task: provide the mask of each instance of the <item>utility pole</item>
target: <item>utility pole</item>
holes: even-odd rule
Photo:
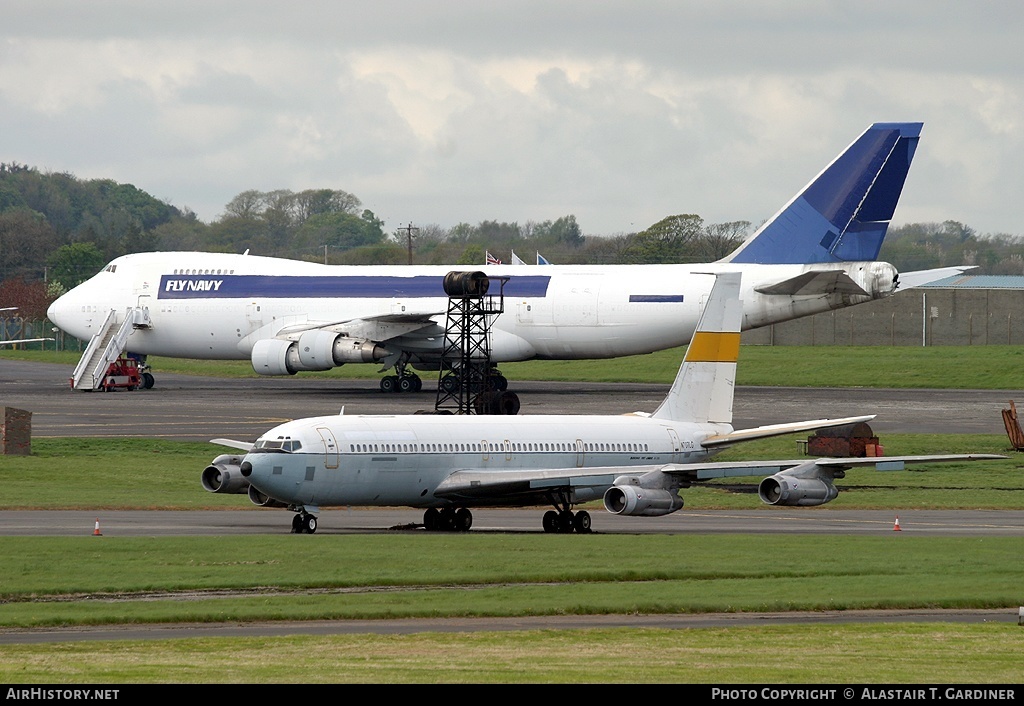
[[[405,231],[407,240],[408,260],[409,265],[413,264],[413,244],[414,233],[418,233],[419,228],[414,227],[410,224],[403,228],[398,228],[398,231]]]

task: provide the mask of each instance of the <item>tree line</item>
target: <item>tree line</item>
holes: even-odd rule
[[[638,232],[588,235],[573,214],[542,221],[461,223],[449,228],[434,224],[400,224],[389,229],[383,218],[363,206],[358,196],[338,189],[243,191],[226,204],[222,216],[207,224],[190,211],[172,206],[131,185],[104,179],[81,180],[68,173],[43,172],[25,165],[6,163],[0,165],[0,303],[11,300],[16,282],[46,288],[50,298],[95,274],[114,257],[134,252],[176,250],[241,252],[335,264],[450,264],[482,266],[488,253],[510,263],[513,254],[531,265],[539,253],[552,264],[627,264],[713,261],[725,256],[754,231],[749,220],[709,224],[696,214],[672,214]],[[977,265],[981,274],[1024,274],[1024,238],[1007,234],[978,234],[962,223],[948,221],[891,227],[879,256],[903,271],[964,264]],[[18,289],[21,298],[37,299]]]

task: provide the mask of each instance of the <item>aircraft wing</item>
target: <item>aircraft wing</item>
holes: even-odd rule
[[[454,471],[434,491],[434,496],[455,500],[472,500],[499,503],[525,502],[551,493],[568,489],[611,486],[616,478],[626,473],[644,472],[658,469],[662,467],[653,465],[637,467],[585,467],[573,469],[536,469],[494,472],[471,470]]]
[[[611,487],[623,476],[633,479],[653,473],[662,473],[673,478],[675,487],[687,487],[692,483],[721,478],[770,475],[801,466],[814,467],[828,476],[836,476],[851,468],[870,467],[880,471],[903,470],[907,464],[1005,459],[1003,455],[983,454],[945,454],[881,457],[819,458],[808,457],[793,459],[634,466],[585,467],[569,470],[563,469],[535,469],[519,471],[487,471],[469,470],[455,471],[435,489],[435,496],[455,501],[495,504],[511,504],[532,502],[557,492]]]
[[[411,312],[391,313],[368,317],[329,322],[308,322],[284,327],[276,334],[280,338],[297,340],[302,333],[313,330],[324,330],[345,335],[354,339],[374,341],[379,343],[435,326],[444,325],[438,323],[436,317],[444,317],[447,312]]]
[[[251,450],[254,444],[251,442],[246,442],[223,438],[211,439],[210,442],[211,443],[241,450],[247,452]]]
[[[669,464],[659,468],[662,472],[694,482],[728,477],[751,476],[775,473],[800,466],[813,465],[827,474],[834,475],[853,468],[872,467],[878,471],[895,471],[904,470],[907,464],[1006,459],[1005,455],[991,454],[939,454],[932,455],[881,456],[877,457],[830,457],[761,461],[684,464]]]
[[[707,448],[723,446],[739,442],[799,432],[866,422],[872,419],[877,415],[865,415],[854,417],[812,420],[769,425],[739,430],[725,434],[709,437],[701,441],[701,445]]]
[[[0,345],[4,345],[26,343],[48,341],[53,341],[55,338],[32,338],[30,339],[20,339],[0,341]]]

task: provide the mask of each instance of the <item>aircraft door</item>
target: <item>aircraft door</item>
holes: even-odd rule
[[[136,309],[131,315],[133,318],[133,324],[138,328],[146,328],[152,325],[151,319],[150,306],[152,302],[152,297],[148,294],[138,295]]]
[[[320,436],[324,443],[325,454],[324,458],[325,468],[332,469],[337,469],[339,466],[339,450],[334,436],[331,430],[326,427],[318,427],[316,430]]]
[[[522,301],[517,305],[517,318],[519,323],[528,324],[532,324],[534,321],[533,310],[533,306],[532,302]]]
[[[674,429],[668,429],[672,451],[672,456],[671,461],[677,463],[682,461],[682,445],[678,436],[678,435]]]
[[[585,449],[584,442],[578,438],[575,443],[576,457],[576,467],[583,467],[585,462]]]
[[[249,328],[249,333],[258,330],[263,324],[263,320],[262,305],[257,302],[250,302],[246,308],[246,317]]]

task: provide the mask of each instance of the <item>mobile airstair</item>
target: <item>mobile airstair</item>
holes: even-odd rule
[[[110,365],[116,361],[126,346],[127,340],[132,331],[137,328],[147,328],[151,325],[148,308],[135,307],[126,310],[123,321],[119,324],[117,310],[111,309],[96,333],[89,342],[74,372],[71,382],[72,389],[92,391],[101,389]]]

